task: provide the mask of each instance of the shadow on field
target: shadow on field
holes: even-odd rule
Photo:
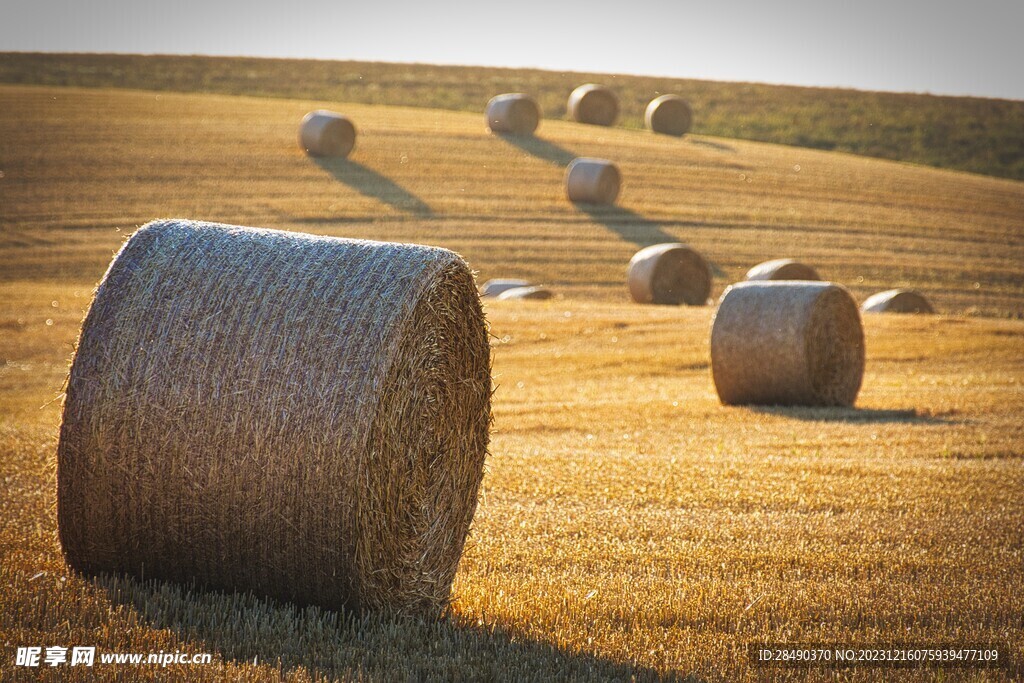
[[[188,654],[208,652],[242,666],[255,662],[271,668],[261,672],[280,679],[303,670],[313,678],[419,681],[424,680],[612,680],[701,682],[694,676],[663,675],[653,669],[631,665],[583,653],[565,651],[549,643],[530,640],[500,629],[459,622],[458,617],[432,622],[392,615],[359,615],[262,600],[249,594],[228,594],[165,583],[106,575],[97,578],[98,585],[106,591],[112,604],[134,611],[141,622],[155,629],[169,629],[183,641],[175,647]]]
[[[630,210],[617,206],[594,205],[581,203],[574,205],[596,222],[600,223],[623,238],[641,247],[667,242],[679,241],[664,231],[659,223]],[[515,135],[507,133],[497,133],[496,135],[510,144],[538,158],[566,168],[578,155],[549,141],[530,135]],[[714,275],[722,277],[726,275],[717,265],[711,264]],[[718,143],[706,143],[715,147]],[[718,146],[731,150],[723,145]]]
[[[318,158],[314,161],[337,180],[351,187],[365,196],[377,199],[395,208],[420,217],[430,217],[434,212],[424,201],[389,178],[357,162],[347,159],[332,159]]]
[[[531,155],[562,167],[566,167],[574,159],[578,156],[566,149],[546,140],[530,135],[516,135],[508,133],[497,133],[497,136],[514,146]]]
[[[601,224],[624,239],[629,241],[640,247],[644,247],[661,243],[679,241],[663,230],[660,224],[624,207],[579,203],[574,205],[589,216],[594,221]]]
[[[918,414],[915,409],[872,409],[829,407],[747,406],[750,410],[763,414],[783,416],[808,421],[862,423],[884,424],[889,423],[901,423],[911,425],[939,425],[950,424],[955,421],[936,416]]]
[[[736,151],[734,147],[725,144],[714,142],[709,140],[693,138],[694,137],[687,137],[688,141],[696,145],[706,147],[720,151],[732,153]]]

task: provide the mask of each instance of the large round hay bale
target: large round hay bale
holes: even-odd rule
[[[354,147],[356,135],[354,124],[345,116],[326,110],[318,110],[306,114],[301,123],[299,139],[300,147],[309,155],[315,157],[346,157]]]
[[[681,97],[667,93],[654,99],[647,106],[645,114],[645,123],[647,128],[653,132],[676,136],[683,136],[690,130],[692,123],[692,111],[688,103]]]
[[[630,261],[627,272],[627,285],[633,301],[646,304],[695,305],[705,305],[710,294],[712,282],[712,274],[710,266],[700,253],[685,244],[677,243],[664,243],[647,247],[637,252]]]
[[[748,282],[731,285],[723,295],[714,319],[711,336],[711,360],[713,379],[722,404],[740,404],[836,406],[852,406],[861,385],[865,359],[863,331],[856,303],[847,290],[831,282]]]
[[[568,199],[573,202],[597,204],[614,204],[620,190],[621,182],[621,175],[617,166],[609,160],[591,158],[576,158],[568,165],[565,178]]]
[[[497,278],[488,280],[481,288],[481,296],[486,297],[496,297],[505,291],[515,288],[527,287],[531,285],[527,280],[508,278]]]
[[[567,103],[567,111],[570,118],[576,122],[604,126],[612,126],[617,120],[619,113],[619,104],[617,96],[609,89],[603,86],[595,84],[586,84],[578,87],[571,93]]]
[[[895,289],[876,293],[865,300],[861,307],[861,311],[873,313],[917,313],[932,314],[934,310],[927,299],[919,293],[911,290],[903,289]]]
[[[488,439],[491,388],[488,338],[472,274],[462,259],[446,249],[351,240],[184,221],[159,221],[144,226],[123,245],[100,284],[85,321],[69,377],[58,449],[57,494],[60,541],[69,564],[87,573],[120,572],[339,608],[390,608],[434,616],[445,606],[476,504]]]
[[[496,96],[489,101],[486,108],[486,118],[489,129],[494,132],[501,132],[522,135],[532,134],[538,127],[541,117],[541,109],[534,99],[523,93],[510,93]]]
[[[553,298],[553,292],[545,287],[539,286],[531,286],[517,287],[505,290],[497,296],[497,300],[547,300]]]
[[[777,259],[761,263],[748,270],[745,279],[749,281],[794,280],[819,281],[821,278],[813,267],[791,259]]]

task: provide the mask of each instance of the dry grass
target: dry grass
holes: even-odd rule
[[[349,162],[317,165],[295,146],[296,124],[315,103],[60,89],[0,88],[0,359],[0,560],[2,677],[12,677],[16,645],[94,644],[108,650],[213,652],[216,664],[186,672],[205,680],[496,678],[523,680],[684,677],[705,681],[754,680],[743,650],[750,640],[1008,640],[1024,657],[1024,513],[1023,508],[1024,323],[960,315],[969,310],[1005,317],[1024,313],[1022,184],[823,153],[696,137],[682,139],[544,121],[537,145],[525,149],[487,133],[480,116],[344,105],[363,135]],[[380,616],[364,618],[113,578],[93,583],[67,571],[56,540],[54,467],[60,391],[73,341],[92,288],[127,230],[158,215],[176,215],[343,235],[427,242],[455,248],[487,277],[518,276],[549,285],[563,296],[550,302],[489,302],[496,382],[493,451],[450,619],[432,626]],[[858,297],[897,285],[922,290],[945,316],[866,316],[867,369],[857,409],[757,409],[720,407],[708,372],[709,308],[644,307],[626,302],[625,267],[639,243],[684,241],[708,256],[718,270],[716,291],[771,254],[784,253],[817,265],[824,277],[849,284]],[[586,213],[563,202],[561,151],[616,159],[627,179],[618,209]],[[1006,673],[952,672],[948,680],[1005,680]],[[892,680],[932,679],[932,675],[893,672]],[[880,671],[869,670],[845,679],[875,680]]]

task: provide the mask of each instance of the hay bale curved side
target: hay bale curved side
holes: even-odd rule
[[[502,132],[520,135],[530,135],[537,129],[542,116],[540,108],[534,99],[523,93],[509,93],[495,96],[488,102],[485,112],[488,128],[493,132]]]
[[[692,111],[687,101],[677,95],[667,94],[653,99],[648,105],[645,112],[645,126],[653,132],[680,137],[688,133],[692,125]]]
[[[905,289],[894,289],[877,293],[867,298],[861,306],[862,312],[877,313],[900,313],[933,314],[934,310],[930,303],[924,296],[917,292]]]
[[[301,148],[309,155],[315,157],[346,157],[354,147],[356,136],[355,127],[351,120],[340,114],[326,110],[318,110],[306,114],[300,125],[299,143]]]
[[[610,205],[614,203],[619,193],[621,185],[621,175],[617,166],[611,161],[593,158],[576,158],[567,167],[565,178],[567,197],[572,202]]]
[[[749,270],[746,274],[745,279],[751,281],[789,280],[820,281],[820,277],[814,268],[810,266],[792,259],[777,259],[760,263]]]
[[[863,331],[856,303],[847,290],[836,284],[786,281],[738,283],[729,287],[723,295],[713,321],[711,336],[711,362],[714,385],[723,404],[849,406],[854,402],[862,381],[865,357]]]
[[[436,616],[445,606],[476,504],[488,439],[491,383],[487,332],[471,272],[459,256],[442,249],[351,240],[184,221],[162,221],[145,225],[124,244],[99,286],[84,325],[69,377],[58,449],[58,520],[60,540],[69,564],[85,572],[121,572],[338,608],[390,608]]]
[[[567,101],[567,111],[569,118],[577,122],[594,125],[613,126],[619,116],[619,104],[617,96],[609,88],[596,84],[584,84],[573,90]]]
[[[640,249],[630,260],[627,272],[627,285],[633,302],[646,304],[691,305],[705,305],[711,292],[712,274],[710,266],[701,254],[687,245],[679,243],[664,243]]]
[[[545,287],[541,286],[525,286],[512,288],[506,290],[497,296],[497,300],[548,300],[554,297],[553,292]]]

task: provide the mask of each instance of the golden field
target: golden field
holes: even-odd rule
[[[183,677],[205,680],[352,679],[645,680],[1007,680],[1007,670],[754,669],[746,659],[747,642],[1004,642],[1024,659],[1024,288],[1024,183],[825,152],[698,136],[680,139],[545,120],[535,141],[504,139],[485,132],[482,115],[396,107],[115,90],[0,86],[0,535],[0,678]],[[55,452],[62,384],[85,307],[113,252],[135,227],[153,218],[170,216],[450,247],[465,256],[481,278],[522,277],[549,285],[560,295],[554,301],[489,303],[495,384],[492,455],[449,618],[436,625],[383,616],[359,617],[120,578],[87,579],[69,572],[61,556],[55,528]],[[624,265],[640,245],[682,240],[702,251],[716,267],[715,296],[760,260],[786,256],[807,261],[862,299],[874,291],[908,285],[928,295],[940,316],[865,316],[868,366],[856,409],[725,408],[719,405],[709,376],[708,336],[713,308],[641,307],[627,302]],[[13,666],[16,646],[92,645],[109,652],[212,652],[213,666],[30,670]],[[615,159],[625,176],[618,208],[582,211],[563,200],[563,164],[576,155]],[[296,145],[297,122],[306,111],[323,105],[353,117],[361,135],[349,161],[313,162]]]

